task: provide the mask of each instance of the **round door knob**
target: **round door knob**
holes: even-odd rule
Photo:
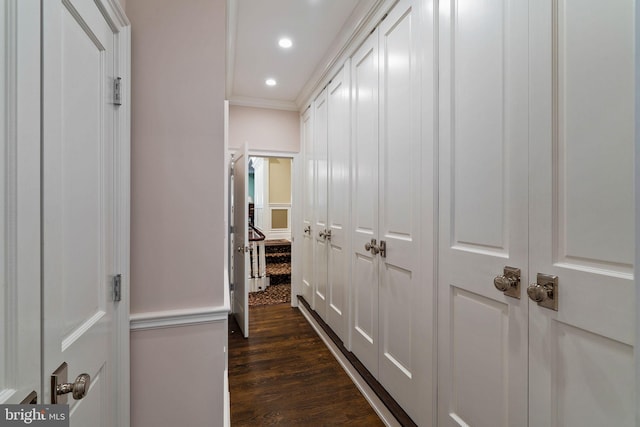
[[[371,245],[368,241],[364,246],[366,251],[370,251],[371,247]]]
[[[494,278],[494,285],[499,291],[504,292],[517,285],[517,279],[507,277],[503,275],[502,276],[498,276]]]
[[[548,295],[548,292],[544,286],[535,283],[530,285],[529,285],[527,289],[527,293],[530,299],[536,302],[543,302]]]
[[[65,383],[57,386],[56,391],[56,395],[62,395],[72,393],[72,395],[75,400],[79,400],[85,397],[90,387],[90,375],[85,373],[79,375],[73,383]]]

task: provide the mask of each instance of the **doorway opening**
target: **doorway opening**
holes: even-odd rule
[[[248,215],[249,245],[249,278],[248,283],[249,297],[248,306],[270,305],[291,302],[291,257],[292,191],[292,180],[293,162],[292,158],[284,157],[250,156],[248,171]]]

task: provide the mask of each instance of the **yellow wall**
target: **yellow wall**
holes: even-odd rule
[[[277,158],[269,158],[269,203],[273,203],[291,204],[291,159]]]

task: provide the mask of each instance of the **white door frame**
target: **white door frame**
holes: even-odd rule
[[[115,360],[118,377],[115,389],[117,410],[116,419],[119,426],[130,427],[130,211],[131,189],[130,182],[131,158],[130,154],[131,138],[131,25],[119,0],[99,0],[108,22],[115,28],[118,34],[115,44],[117,64],[121,79],[121,101],[116,120],[116,190],[119,197],[116,203],[117,215],[116,222],[118,241],[116,246],[115,265],[122,277],[121,290],[121,301],[114,307],[114,325],[116,329]]]
[[[635,181],[636,185],[635,192],[635,263],[634,272],[635,286],[636,328],[635,337],[636,349],[635,354],[636,402],[640,401],[640,351],[637,350],[640,343],[640,287],[637,280],[640,276],[640,186],[640,80],[640,50],[636,45],[635,54],[635,160]],[[635,38],[636,42],[640,39],[640,7],[635,7],[635,30],[636,34]],[[636,425],[640,425],[640,405],[636,405]]]
[[[0,276],[6,287],[0,293],[0,316],[3,320],[0,330],[0,345],[3,349],[0,355],[0,404],[19,404],[31,391],[37,391],[39,403],[42,399],[41,358],[40,345],[41,330],[40,279],[40,159],[40,56],[41,50],[40,27],[41,13],[39,0],[5,0],[0,7],[0,157],[0,239],[3,243],[0,252]]]
[[[298,206],[301,200],[298,193],[301,186],[296,184],[302,177],[302,171],[298,164],[302,162],[298,161],[300,153],[287,151],[274,151],[255,149],[249,149],[248,152],[249,157],[260,157],[283,158],[288,158],[292,160],[291,198],[290,222],[291,226],[291,265],[292,269],[291,274],[291,307],[297,307],[298,305],[295,295],[297,295],[297,281],[294,280],[294,266],[297,261],[297,255],[299,251],[296,241],[302,239],[296,231],[302,228],[299,224],[298,212],[302,209]]]

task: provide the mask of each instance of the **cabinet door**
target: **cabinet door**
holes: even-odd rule
[[[456,0],[440,2],[440,197],[439,201],[440,229],[438,312],[438,417],[440,426],[527,426],[527,321],[528,299],[523,288],[518,299],[505,296],[494,287],[494,277],[501,275],[505,266],[521,268],[522,277],[527,278],[528,185],[527,181],[528,95],[528,2],[524,0]]]
[[[530,169],[530,283],[535,281],[537,272],[558,276],[557,312],[530,302],[529,397],[529,426],[633,426],[635,406],[633,372],[634,296],[633,266],[634,250],[634,180],[633,176],[634,110],[634,2],[630,0],[603,2],[592,0],[532,1],[531,30],[532,54]]]
[[[303,227],[302,240],[302,275],[301,294],[308,303],[312,305],[313,299],[313,270],[314,266],[313,249],[313,230],[314,226],[313,222],[314,202],[314,182],[315,172],[313,157],[313,109],[311,106],[304,114],[302,118],[302,133],[304,181],[304,185],[302,193],[303,204],[302,209],[302,223]]]
[[[328,229],[330,233],[328,244],[328,265],[327,312],[326,322],[343,342],[347,342],[348,288],[349,279],[348,224],[348,215],[350,175],[349,171],[350,161],[349,145],[350,135],[350,124],[349,61],[345,65],[332,80],[327,89],[328,103],[328,153],[329,157],[328,168]]]
[[[352,351],[372,374],[377,375],[378,369],[378,278],[377,259],[365,246],[378,237],[378,42],[378,30],[375,30],[353,56],[351,62],[352,89],[352,195],[351,199],[352,207],[351,237],[352,241],[351,259],[352,267],[352,319],[351,323]]]
[[[327,171],[328,149],[328,136],[327,132],[328,112],[327,93],[325,89],[316,99],[313,104],[314,112],[314,154],[315,172],[314,195],[315,195],[312,233],[314,245],[314,285],[313,308],[322,318],[326,320],[327,290],[327,260],[328,254],[326,233],[328,229],[327,220]]]

